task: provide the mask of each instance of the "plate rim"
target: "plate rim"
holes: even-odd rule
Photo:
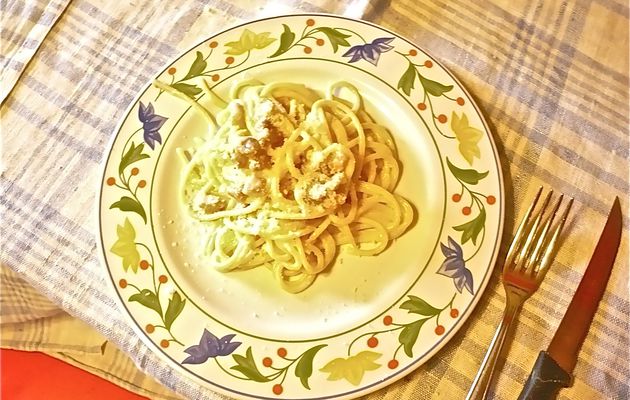
[[[148,337],[126,307],[112,275],[105,253],[101,214],[102,199],[105,186],[107,166],[112,154],[112,150],[125,121],[153,81],[165,72],[173,64],[202,44],[212,38],[242,27],[259,22],[290,17],[327,17],[367,25],[395,36],[413,47],[420,49],[450,77],[470,100],[470,104],[479,117],[489,140],[496,169],[498,181],[499,207],[497,232],[489,263],[477,292],[470,301],[464,313],[456,324],[422,356],[416,357],[406,366],[382,379],[340,394],[324,396],[301,397],[297,398],[281,397],[286,400],[303,400],[350,399],[371,393],[396,382],[414,371],[433,357],[450,342],[453,338],[464,326],[473,313],[485,292],[497,262],[505,226],[505,182],[500,156],[496,142],[495,133],[491,130],[486,117],[479,107],[476,100],[458,78],[438,59],[430,52],[407,37],[373,22],[332,13],[314,12],[301,12],[263,17],[244,21],[213,32],[197,41],[192,45],[169,59],[147,83],[142,86],[121,115],[104,150],[104,156],[99,165],[101,177],[97,182],[97,192],[95,209],[98,229],[98,249],[100,265],[107,271],[107,285],[115,294],[114,298],[119,310],[134,332],[149,350],[165,363],[165,367],[179,372],[179,378],[195,382],[205,388],[229,396],[241,399],[251,399],[272,400],[279,397],[255,395],[239,392],[210,381],[187,369],[168,355]],[[159,381],[177,391],[175,385],[169,386],[166,381]]]

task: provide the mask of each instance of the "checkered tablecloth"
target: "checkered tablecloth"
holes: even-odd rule
[[[0,294],[2,347],[46,351],[152,398],[222,398],[173,371],[142,344],[116,306],[97,256],[96,188],[108,142],[115,125],[140,88],[173,57],[211,33],[245,20],[293,12],[331,12],[373,21],[410,38],[446,65],[475,97],[489,122],[498,146],[506,181],[507,209],[503,252],[523,207],[542,184],[575,197],[576,205],[557,259],[539,291],[525,305],[492,399],[515,399],[539,351],[549,342],[585,269],[615,195],[620,195],[625,215],[622,243],[607,290],[580,354],[573,387],[562,391],[559,399],[630,399],[630,357],[628,235],[629,145],[628,2],[621,0],[574,0],[560,1],[498,0],[480,2],[435,0],[294,0],[284,1],[224,0],[122,1],[94,0],[0,1],[1,65],[2,196],[1,200],[2,286]],[[463,399],[502,313],[504,296],[497,269],[473,316],[447,345],[427,363],[400,381],[365,398],[372,399]]]

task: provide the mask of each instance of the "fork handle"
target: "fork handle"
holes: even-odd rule
[[[509,329],[519,309],[521,304],[513,302],[508,298],[507,304],[501,321],[497,329],[479,369],[468,394],[465,400],[482,400],[486,398],[490,385],[493,379],[495,367]]]

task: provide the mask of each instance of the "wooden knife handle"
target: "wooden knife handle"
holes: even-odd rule
[[[532,370],[523,390],[517,400],[552,400],[556,398],[558,392],[561,388],[571,386],[572,382],[572,376],[561,368],[551,356],[546,351],[541,351]]]

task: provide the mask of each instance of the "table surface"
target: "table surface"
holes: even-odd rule
[[[547,345],[559,323],[588,262],[615,195],[621,197],[624,211],[623,240],[608,287],[580,354],[573,387],[562,391],[559,399],[625,399],[630,398],[628,266],[628,123],[628,3],[620,0],[571,0],[559,2],[520,0],[494,0],[481,3],[464,1],[360,0],[341,2],[331,0],[253,1],[196,0],[112,2],[105,0],[40,0],[2,3],[2,130],[4,167],[0,179],[4,193],[0,200],[2,252],[0,261],[59,307],[91,325],[136,361],[140,368],[180,394],[192,398],[222,398],[182,376],[160,361],[136,336],[114,301],[96,251],[95,191],[108,142],[121,115],[143,85],[172,58],[212,32],[249,19],[287,12],[313,11],[338,13],[374,21],[413,40],[451,70],[476,99],[496,138],[506,182],[506,226],[502,249],[504,254],[516,220],[541,184],[574,197],[576,203],[559,253],[541,288],[524,306],[493,399],[515,399],[539,351]],[[469,387],[502,312],[504,297],[497,269],[473,316],[447,346],[411,375],[367,398],[392,399],[413,395],[425,398],[462,398]],[[38,303],[3,305],[3,317],[38,313]]]

